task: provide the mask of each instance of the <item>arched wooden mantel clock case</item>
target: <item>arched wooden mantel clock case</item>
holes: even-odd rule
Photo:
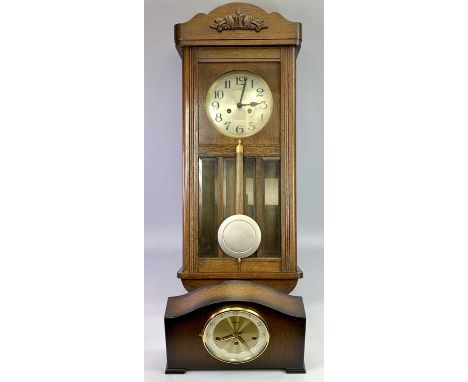
[[[296,236],[295,145],[295,63],[301,40],[301,24],[287,20],[277,13],[268,13],[259,7],[245,3],[230,3],[219,7],[207,14],[197,14],[189,21],[175,26],[176,48],[183,60],[183,265],[177,274],[189,294],[168,298],[165,317],[167,360],[166,373],[181,373],[191,369],[283,369],[288,372],[304,372],[305,314],[302,298],[288,295],[303,275],[297,265]]]

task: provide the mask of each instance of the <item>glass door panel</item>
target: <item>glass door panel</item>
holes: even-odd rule
[[[214,257],[218,256],[218,245],[217,238],[218,222],[217,207],[218,203],[217,180],[217,158],[199,158],[199,223],[198,242],[199,244],[198,257]]]

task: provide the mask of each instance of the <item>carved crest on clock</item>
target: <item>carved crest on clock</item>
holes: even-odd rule
[[[254,30],[259,33],[263,29],[268,28],[264,23],[262,19],[248,15],[243,14],[239,9],[232,15],[228,15],[223,18],[219,18],[215,19],[214,24],[209,27],[215,29],[219,32],[226,30]]]

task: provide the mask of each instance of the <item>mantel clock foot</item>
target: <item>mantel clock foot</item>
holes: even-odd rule
[[[168,368],[166,365],[165,375],[166,374],[185,374],[187,370],[185,369]]]
[[[304,365],[302,368],[292,369],[294,368],[284,369],[285,373],[290,374],[302,374],[306,373],[306,370]]]

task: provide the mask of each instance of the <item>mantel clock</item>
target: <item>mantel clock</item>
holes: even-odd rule
[[[296,238],[295,140],[295,63],[301,41],[301,24],[287,20],[277,13],[268,13],[256,6],[245,3],[231,3],[219,7],[207,14],[197,14],[188,22],[175,25],[175,43],[182,60],[183,108],[183,263],[178,275],[189,294],[169,298],[165,318],[168,363],[166,373],[184,372],[189,369],[221,369],[278,368],[291,372],[303,372],[305,317],[302,298],[289,296],[302,274],[297,265]]]

